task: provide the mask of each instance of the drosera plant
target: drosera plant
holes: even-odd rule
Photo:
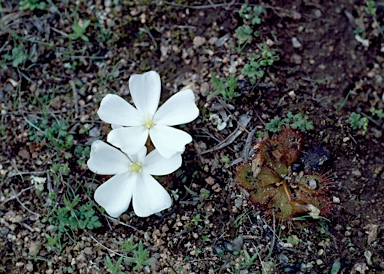
[[[293,113],[289,111],[286,116],[286,118],[282,118],[278,116],[277,116],[271,120],[271,121],[266,124],[266,129],[271,132],[276,133],[274,132],[279,132],[283,127],[287,127],[300,130],[301,132],[305,132],[314,129],[313,123],[310,121],[308,115],[305,115],[301,113],[293,114]]]
[[[347,121],[354,130],[358,130],[362,129],[362,134],[365,135],[368,130],[368,123],[369,121],[367,117],[362,117],[361,114],[360,114],[353,112],[352,112],[347,120]]]
[[[303,144],[303,138],[300,132],[287,127],[284,127],[279,134],[269,138],[265,138],[254,146],[256,152],[252,157],[251,161],[242,164],[238,167],[236,177],[238,185],[248,191],[250,195],[250,199],[252,203],[265,210],[266,214],[270,216],[275,215],[277,219],[292,220],[293,215],[307,215],[315,219],[321,218],[320,214],[323,216],[329,216],[333,207],[328,196],[329,188],[331,184],[326,177],[310,170],[304,172],[296,172],[293,166],[299,159]]]
[[[226,101],[231,101],[235,98],[241,96],[239,95],[242,95],[235,91],[238,86],[238,80],[235,76],[231,74],[228,79],[224,78],[220,78],[220,80],[212,71],[211,74],[212,84],[215,90],[214,92],[208,95],[208,99],[214,97],[218,95],[221,95],[225,102]]]

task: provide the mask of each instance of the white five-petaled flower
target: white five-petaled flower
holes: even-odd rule
[[[97,188],[94,197],[97,203],[103,207],[110,216],[117,217],[127,210],[132,199],[133,208],[137,216],[142,217],[146,217],[170,207],[172,203],[171,197],[168,193],[151,175],[164,175],[172,173],[182,165],[181,153],[177,153],[168,158],[162,157],[155,149],[146,156],[146,149],[144,146],[134,155],[124,153],[108,144],[102,141],[98,140],[92,143],[90,157],[87,163],[90,170],[98,174],[107,175],[115,175]]]
[[[181,130],[170,127],[172,126],[187,123],[195,119],[198,115],[199,111],[195,104],[195,98],[192,90],[188,89],[182,90],[175,94],[169,99],[158,109],[158,105],[160,100],[161,86],[161,82],[159,74],[153,71],[142,74],[132,75],[129,80],[129,87],[132,98],[136,108],[131,105],[119,96],[108,94],[102,101],[98,113],[99,117],[105,122],[123,127],[113,129],[109,134],[107,138],[108,142],[130,154],[135,154],[144,146],[149,136],[152,142],[158,151],[163,157],[168,158],[176,153],[184,151],[186,144],[192,141],[192,137],[187,133]]]

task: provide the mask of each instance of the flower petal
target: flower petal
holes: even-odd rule
[[[137,216],[142,217],[146,217],[170,207],[172,205],[172,201],[170,196],[166,190],[150,175],[145,173],[141,173],[138,177],[140,177],[136,185],[133,195],[133,207],[135,212]]]
[[[111,124],[126,126],[135,126],[142,125],[142,118],[139,113],[137,109],[136,109],[126,101],[118,95],[108,94],[102,99],[99,110],[97,112],[101,120]]]
[[[190,89],[180,91],[167,100],[157,111],[154,117],[156,124],[167,125],[171,126],[176,125],[187,123],[197,118],[199,111],[195,103],[195,97],[193,91]]]
[[[131,162],[126,155],[117,149],[111,146],[100,140],[97,140],[92,143],[91,147],[90,158],[87,163],[89,169],[95,173],[105,175],[112,175],[126,171],[128,166]]]
[[[159,102],[160,98],[161,88],[161,81],[160,77],[158,73],[154,71],[150,71],[143,74],[132,75],[129,80],[129,87],[132,98],[135,105],[139,112],[143,116],[154,115],[158,107]],[[149,119],[153,117],[145,117]]]
[[[132,162],[136,162],[143,163],[145,159],[147,151],[147,150],[146,146],[142,146],[142,148],[135,154],[129,154],[129,158],[130,158]]]
[[[124,127],[111,130],[107,137],[107,141],[113,145],[119,148],[128,155],[132,155],[138,153],[139,151],[144,145],[147,140],[148,136],[148,129],[143,126],[139,126],[135,127]]]
[[[188,133],[168,126],[162,125],[156,125],[152,128],[151,128],[149,133],[152,142],[162,157],[168,158],[178,152],[183,152],[186,144],[192,141],[192,138]]]
[[[94,195],[94,198],[97,203],[104,208],[109,215],[116,218],[128,209],[132,197],[137,184],[136,184],[138,177],[129,172],[125,172],[116,175],[111,178],[97,188]]]
[[[160,176],[169,174],[173,172],[178,169],[181,165],[182,161],[181,153],[177,153],[172,156],[169,158],[165,158],[161,156],[157,150],[154,150],[148,154],[145,158],[143,164],[143,172],[153,175],[158,175]]]

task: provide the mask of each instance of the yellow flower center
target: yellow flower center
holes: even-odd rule
[[[152,120],[148,120],[144,122],[145,127],[147,127],[149,129],[153,127],[154,125],[154,121]]]
[[[132,162],[129,166],[130,171],[132,171],[132,173],[139,173],[143,170],[142,169],[141,163],[135,162],[133,164]]]
[[[152,115],[149,117],[144,118],[143,123],[144,126],[149,129],[153,127],[155,125],[155,121],[153,119],[153,115]]]

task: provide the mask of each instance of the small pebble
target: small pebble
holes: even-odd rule
[[[352,170],[352,176],[353,174],[356,178],[360,178],[362,174],[361,173],[359,170]]]
[[[90,255],[94,253],[93,252],[91,248],[90,247],[86,247],[84,250],[84,252],[86,255]]]
[[[21,149],[18,154],[18,156],[20,156],[22,158],[27,160],[30,159],[30,153],[25,149]]]
[[[217,37],[211,37],[208,41],[208,43],[212,45],[215,44],[218,39]]]
[[[201,84],[200,88],[200,92],[203,97],[206,97],[209,93],[209,84],[206,82],[205,82]]]
[[[26,270],[30,272],[34,271],[33,270],[33,264],[32,263],[28,263],[26,266]]]
[[[292,40],[292,44],[294,48],[300,48],[302,47],[302,43],[295,37],[292,37],[291,42]]]
[[[201,36],[197,36],[195,37],[194,37],[193,41],[193,45],[197,47],[199,47],[206,43],[206,38]]]
[[[346,238],[347,237],[351,235],[351,232],[350,231],[346,231],[345,234]]]
[[[290,61],[297,65],[300,65],[302,62],[302,57],[300,55],[296,54],[292,54],[290,59],[292,60]]]

